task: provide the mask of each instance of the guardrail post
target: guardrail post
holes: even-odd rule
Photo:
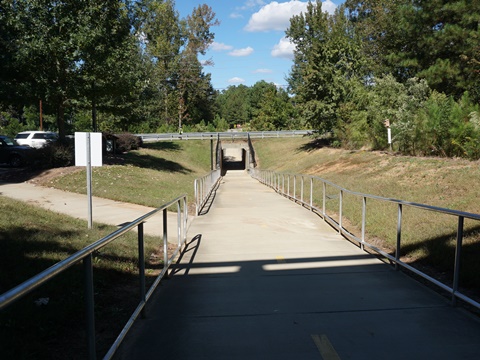
[[[138,261],[139,271],[140,293],[140,298],[141,302],[146,302],[146,296],[145,273],[145,262],[144,239],[144,224],[143,222],[138,225],[138,252],[139,256]],[[145,312],[143,307],[141,313],[141,317],[145,319]]]
[[[88,345],[88,360],[96,360],[95,333],[95,326],[94,303],[93,273],[92,258],[92,254],[88,254],[83,260],[84,272],[85,289],[86,321],[87,347]]]
[[[464,228],[464,217],[459,215],[458,222],[457,236],[455,256],[454,273],[454,277],[452,291],[452,306],[456,306],[457,302],[456,293],[458,291],[460,274],[461,255],[463,238]]]
[[[395,259],[396,257],[395,268],[397,270],[399,270],[399,266],[398,263],[400,259],[401,253],[401,242],[402,222],[402,211],[403,209],[402,204],[398,204],[398,211],[397,232],[396,246]]]

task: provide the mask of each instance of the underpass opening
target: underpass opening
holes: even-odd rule
[[[222,149],[222,176],[226,174],[227,171],[232,170],[245,170],[246,166],[247,152],[245,148],[236,146],[237,147],[227,147]]]

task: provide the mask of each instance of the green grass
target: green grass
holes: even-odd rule
[[[3,359],[65,359],[86,358],[86,343],[84,331],[84,289],[82,263],[74,266],[7,308],[0,313],[0,339]],[[8,290],[69,256],[93,242],[116,230],[116,227],[96,224],[92,230],[85,229],[85,222],[25,204],[21,204],[21,216],[19,216],[19,202],[0,196],[0,210],[2,214],[0,218],[0,241],[2,248],[0,255],[1,270],[0,275],[0,294]],[[139,301],[138,270],[137,236],[133,231],[93,254],[94,270],[96,313],[96,323],[99,353],[104,354],[128,319]],[[146,264],[149,283],[162,264],[149,260],[151,254],[158,254],[161,239],[145,235]],[[49,298],[48,304],[37,306],[34,301],[43,298]]]
[[[409,157],[376,152],[354,151],[317,147],[315,143],[305,137],[294,139],[276,139],[256,141],[254,145],[260,161],[260,168],[282,172],[314,175],[332,182],[347,189],[358,192],[480,214],[480,189],[477,185],[480,177],[480,163],[459,159]],[[404,206],[402,226],[402,252],[403,260],[433,275],[439,275],[451,287],[457,225],[457,218]],[[397,214],[398,209],[396,205],[373,200],[367,200],[367,240],[391,252],[395,248],[396,238]],[[480,222],[471,220],[465,222],[465,234],[461,280],[461,285],[469,288],[480,289],[480,264],[477,259],[480,255]],[[350,195],[344,195],[343,213],[348,223],[347,228],[360,238],[362,202],[361,198]],[[327,213],[338,221],[338,190],[327,188],[327,194],[335,194],[326,204]],[[320,208],[322,203],[322,187],[314,184],[314,201]],[[309,184],[304,191],[309,192]]]
[[[194,188],[193,190],[194,179],[204,175],[210,171],[210,143],[206,141],[178,141],[174,142],[146,143],[143,148],[120,156],[115,161],[120,164],[92,168],[92,191],[95,196],[153,207],[159,207],[180,195],[187,194],[189,202],[193,202]],[[86,176],[85,169],[72,174],[61,176],[49,181],[46,185],[68,191],[79,193],[86,193]]]
[[[84,330],[84,290],[82,264],[78,264],[9,307],[0,313],[0,347],[5,358],[31,359],[86,359],[86,342]],[[108,165],[92,169],[92,192],[96,196],[154,207],[159,207],[173,199],[186,193],[193,203],[193,179],[205,175],[210,169],[210,143],[205,141],[147,143],[139,150],[111,158]],[[94,229],[87,230],[83,221],[0,197],[0,231],[1,252],[0,293],[5,292],[88,245],[116,230],[116,227],[95,224]],[[139,301],[137,238],[136,233],[130,233],[95,253],[93,258],[94,268],[97,344],[98,354],[103,356],[118,335]],[[78,193],[86,193],[86,175],[84,169],[74,172],[61,170],[55,177],[49,176],[38,179],[37,184],[44,185]],[[145,236],[146,269],[149,283],[162,266],[162,239]],[[50,298],[47,305],[37,306],[34,301],[42,298]]]

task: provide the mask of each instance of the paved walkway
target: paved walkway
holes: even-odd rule
[[[19,200],[28,204],[39,206],[49,210],[68,215],[72,217],[85,220],[85,227],[88,227],[88,201],[86,195],[78,194],[40,186],[25,182],[21,183],[4,183],[0,182],[0,195]],[[92,214],[93,222],[117,226],[130,222],[151,211],[154,208],[96,197],[92,197]],[[145,222],[144,229],[145,234],[156,236],[163,236],[163,223],[162,212]],[[169,242],[177,242],[177,214],[168,213],[168,226]]]
[[[317,216],[273,192],[241,172],[229,171],[223,180],[208,214],[195,219],[189,231],[190,243],[169,280],[165,280],[148,305],[146,318],[138,320],[115,356],[119,359],[325,359],[480,359],[480,321],[460,309],[450,307],[446,300],[400,272],[394,270],[343,239]]]

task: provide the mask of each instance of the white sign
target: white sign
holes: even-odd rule
[[[75,166],[87,166],[87,132],[75,132]],[[102,166],[103,162],[102,157],[102,133],[90,133],[90,146],[91,166]]]

